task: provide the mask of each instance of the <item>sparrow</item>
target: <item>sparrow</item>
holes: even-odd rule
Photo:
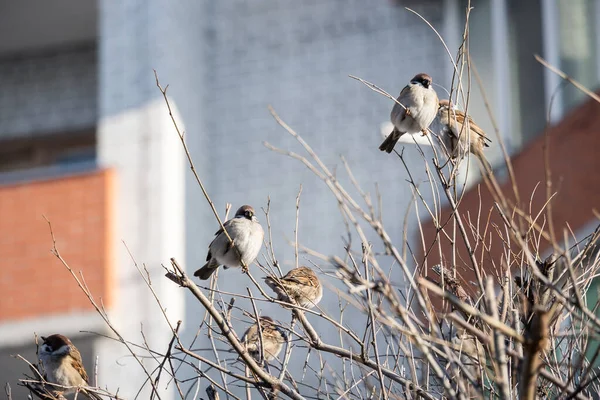
[[[208,262],[193,274],[203,280],[209,279],[212,274],[221,264],[226,269],[230,267],[241,267],[240,254],[246,268],[257,258],[262,246],[264,235],[263,229],[255,215],[254,209],[248,205],[244,205],[236,211],[235,217],[227,221],[223,224],[233,242],[229,240],[223,229],[219,229],[215,234],[216,236],[210,244],[206,260]]]
[[[401,135],[407,133],[417,133],[421,131],[426,134],[429,126],[436,116],[438,108],[438,97],[436,92],[432,86],[432,78],[428,75],[424,73],[420,73],[411,79],[410,83],[403,88],[397,100],[402,105],[395,103],[390,116],[394,128],[391,132],[379,147],[380,151],[385,151],[390,154]]]
[[[306,308],[312,308],[318,304],[322,297],[323,293],[322,286],[317,276],[313,270],[305,266],[300,266],[289,271],[286,275],[281,278],[269,277],[264,278],[265,282],[278,296],[278,300],[290,302],[290,299],[300,306]]]
[[[74,393],[82,387],[88,387],[88,376],[83,366],[81,355],[77,348],[73,344],[66,336],[59,334],[54,334],[47,337],[42,337],[43,343],[40,349],[40,358],[42,365],[44,378],[48,383],[69,387],[68,389],[56,388],[62,393]],[[97,394],[84,391],[90,398],[97,399],[101,399]]]
[[[486,136],[485,132],[472,120],[472,118],[456,108],[446,99],[439,100],[439,106],[437,118],[441,127],[441,136],[450,153],[452,158],[456,159],[465,154],[467,150],[478,158],[487,170],[491,171],[492,169],[483,152],[484,147],[489,147],[487,142],[491,142]],[[465,119],[468,119],[468,133],[465,124]]]
[[[260,317],[260,322],[262,334],[262,342],[264,349],[263,353],[265,362],[269,362],[276,358],[281,351],[285,342],[287,339],[287,335],[285,331],[275,324],[272,318],[265,316]],[[245,332],[241,340],[249,354],[258,362],[260,357],[260,338],[258,328],[258,324],[254,324]]]

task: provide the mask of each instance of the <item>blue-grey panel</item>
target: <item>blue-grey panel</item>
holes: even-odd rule
[[[0,139],[4,138],[25,137],[49,132],[75,130],[97,125],[97,67],[96,46],[87,46],[48,53],[0,59],[0,123]]]

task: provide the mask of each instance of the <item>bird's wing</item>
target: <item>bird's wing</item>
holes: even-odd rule
[[[406,108],[397,103],[394,103],[394,104],[391,115],[391,119],[392,121],[403,122],[406,117]],[[396,120],[395,117],[396,115],[400,116],[400,120]]]
[[[410,88],[410,85],[406,85],[401,91],[399,96],[398,99],[399,99],[406,95],[408,92]]]
[[[224,227],[228,227],[228,226],[233,220],[234,219],[230,219],[226,221],[223,224]],[[216,237],[222,233],[223,233],[223,228],[220,228],[215,234]]]
[[[233,247],[232,243],[224,234],[223,228],[221,228],[215,233],[215,237],[209,245],[209,250],[207,256],[206,261],[208,261],[212,258],[212,254],[211,249],[215,243],[219,240],[226,240],[226,248],[223,255],[227,253]],[[230,219],[223,223],[223,227],[227,228],[230,235],[231,235],[231,231],[229,228],[231,224],[234,219]]]
[[[486,141],[490,143],[492,142],[486,135],[484,131],[473,121],[473,119],[469,116],[468,118],[469,122],[469,126],[473,128],[470,128],[474,131],[482,138]],[[487,147],[488,145],[484,143]]]
[[[206,254],[206,261],[210,261],[211,257],[212,259],[212,254],[210,250],[215,242],[223,232],[223,228],[219,228],[219,230],[215,232],[215,237],[212,241],[208,246],[208,254]],[[232,220],[228,220],[223,223],[224,228],[225,227],[227,227],[231,221]]]
[[[406,109],[407,107],[405,103],[405,99],[408,94],[409,89],[409,85],[406,85],[402,90],[396,100],[398,100],[394,104],[391,114],[392,122],[394,119],[394,115],[401,115],[400,121],[403,121],[406,117]],[[399,101],[402,105],[398,104]]]
[[[285,281],[295,283],[302,285],[306,285],[309,284],[310,277],[305,273],[301,271],[300,272],[296,271],[292,271],[296,273],[289,273],[285,276],[283,278]]]
[[[301,276],[299,275],[293,275],[289,276],[285,276],[283,279],[289,282],[301,283],[303,282]]]
[[[479,136],[485,141],[487,141],[491,143],[491,140],[487,137],[485,133],[473,120],[470,116],[466,117],[468,118],[469,128]],[[465,114],[462,112],[457,110],[456,113],[456,121],[462,125],[464,125],[465,118]]]
[[[73,356],[71,356],[71,365],[80,375],[84,380],[87,383],[89,383],[87,372],[86,372],[84,367],[83,366],[81,356],[78,350],[72,346],[71,345],[72,348]]]

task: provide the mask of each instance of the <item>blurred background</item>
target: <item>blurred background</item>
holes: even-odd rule
[[[326,186],[301,164],[264,148],[263,141],[301,153],[298,144],[274,122],[267,110],[268,104],[312,146],[330,168],[339,170],[340,181],[350,186],[339,157],[343,154],[364,190],[374,194],[378,183],[388,231],[396,243],[402,243],[404,221],[412,196],[405,171],[397,157],[378,152],[393,103],[347,76],[352,74],[372,82],[395,95],[418,72],[428,72],[436,83],[449,90],[453,69],[443,45],[431,28],[405,6],[415,10],[439,31],[454,56],[461,42],[468,0],[306,0],[298,3],[261,0],[98,0],[0,0],[0,233],[0,383],[10,382],[15,399],[25,397],[15,383],[27,368],[9,355],[34,356],[33,333],[69,335],[81,351],[91,376],[97,358],[99,384],[132,399],[146,379],[142,370],[122,346],[89,332],[111,333],[66,270],[50,252],[52,245],[46,217],[51,221],[59,251],[75,271],[81,271],[90,290],[106,308],[113,324],[127,340],[142,343],[142,330],[150,346],[164,352],[172,335],[159,308],[135,266],[147,266],[154,288],[172,321],[184,319],[183,339],[190,344],[204,313],[190,295],[163,278],[163,265],[173,256],[191,272],[203,265],[208,245],[218,225],[190,171],[154,77],[153,68],[168,91],[198,172],[222,217],[227,202],[235,209],[244,204],[253,204],[264,227],[263,212],[270,196],[275,252],[285,272],[293,265],[294,251],[287,241],[293,237],[296,195],[302,183],[299,242],[324,254],[343,254],[345,225]],[[505,176],[496,128],[511,157],[524,159],[519,175],[526,177],[542,159],[522,155],[542,145],[544,129],[578,112],[576,122],[567,122],[577,140],[556,154],[575,172],[598,168],[596,131],[600,113],[593,107],[579,111],[587,97],[533,60],[536,53],[594,91],[600,78],[599,43],[600,0],[473,0],[470,18],[470,50],[479,80],[473,73],[469,112],[495,142],[487,153],[499,177]],[[404,155],[416,181],[425,182],[422,155],[407,141]],[[568,193],[571,199],[600,204],[598,188],[588,180]],[[239,292],[248,278],[232,270],[221,273],[220,290]],[[587,230],[593,217],[590,206],[580,206],[575,232]],[[332,314],[338,309],[338,297],[326,293],[321,307]],[[409,241],[414,242],[418,210],[409,212]],[[266,305],[261,312],[289,320],[288,315]],[[203,336],[195,346],[208,347]],[[301,263],[318,262],[303,255]],[[400,271],[392,278],[402,284]],[[473,167],[472,184],[478,180]],[[435,87],[442,98],[445,90]]]

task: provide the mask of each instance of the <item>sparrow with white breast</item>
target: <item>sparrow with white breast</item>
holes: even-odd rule
[[[486,136],[485,132],[472,120],[472,118],[456,108],[446,99],[439,100],[439,108],[437,118],[441,127],[441,137],[448,149],[452,158],[456,159],[464,156],[468,151],[477,157],[488,171],[493,171],[483,152],[484,147],[489,147],[487,142],[491,142]],[[468,120],[468,130],[467,125],[464,120]]]
[[[265,282],[278,296],[278,300],[283,301],[290,301],[290,299],[300,306],[306,308],[312,308],[318,304],[322,297],[323,293],[322,286],[317,276],[313,270],[305,266],[300,266],[289,271],[286,275],[281,278],[269,277],[264,278]]]
[[[193,274],[203,280],[209,279],[212,274],[221,264],[226,269],[230,267],[238,267],[242,266],[242,260],[245,267],[248,267],[257,257],[262,246],[264,235],[263,229],[255,215],[254,209],[248,205],[244,205],[237,210],[234,218],[227,221],[223,224],[233,242],[233,244],[222,229],[216,232],[214,240],[210,243],[205,265]]]
[[[264,360],[267,362],[272,361],[280,353],[287,338],[285,331],[275,324],[272,318],[265,316],[260,317],[260,325],[262,333],[262,340]],[[241,340],[249,354],[258,362],[260,355],[260,337],[257,323],[246,330]]]
[[[403,88],[397,100],[401,105],[395,102],[390,117],[394,128],[384,141],[379,147],[380,151],[385,151],[391,153],[395,145],[401,136],[406,133],[412,134],[420,132],[426,134],[429,126],[436,116],[438,108],[438,97],[436,92],[432,86],[432,78],[423,72],[413,77],[408,85]]]
[[[54,334],[47,337],[42,337],[43,342],[39,354],[43,369],[43,375],[45,380],[50,383],[66,387],[65,389],[61,388],[54,388],[58,392],[67,394],[73,393],[82,388],[88,386],[88,376],[83,365],[80,352],[66,336],[59,334]],[[101,399],[97,395],[88,391],[82,390],[89,397],[95,399]]]

